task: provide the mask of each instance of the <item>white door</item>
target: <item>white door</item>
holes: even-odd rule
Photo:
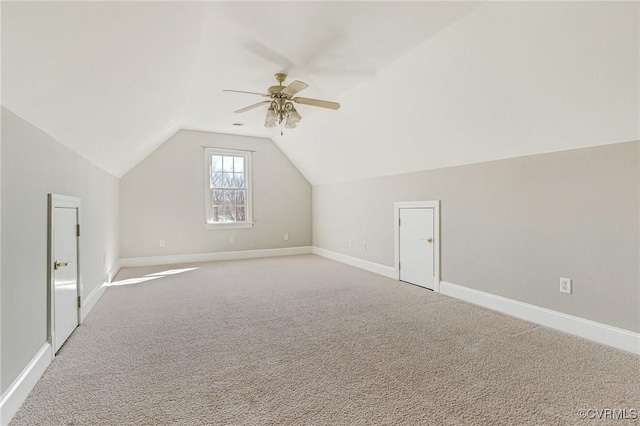
[[[399,208],[399,279],[403,281],[434,290],[434,208]]]
[[[78,221],[77,208],[65,208],[55,207],[54,212],[54,239],[53,243],[54,275],[54,318],[53,331],[55,352],[56,353],[79,324],[78,317],[79,310],[78,305],[78,277],[77,252],[78,248],[77,239],[77,227]]]

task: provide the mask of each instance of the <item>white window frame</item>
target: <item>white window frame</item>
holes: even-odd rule
[[[206,229],[226,229],[249,228],[253,227],[252,214],[252,171],[251,152],[247,151],[226,149],[210,148],[205,148],[204,158],[205,164],[204,168],[205,172],[204,188],[205,192],[205,225]],[[210,184],[212,173],[212,155],[230,155],[244,158],[245,188],[246,186],[245,202],[245,221],[239,222],[213,222],[212,218],[211,195]]]

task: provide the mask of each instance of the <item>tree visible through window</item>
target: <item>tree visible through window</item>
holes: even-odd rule
[[[206,151],[208,171],[207,182],[208,190],[207,207],[208,225],[250,224],[250,153],[213,149],[209,147]]]

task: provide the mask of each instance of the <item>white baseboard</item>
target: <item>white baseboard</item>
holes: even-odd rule
[[[107,275],[104,282],[93,290],[89,295],[82,299],[81,308],[80,307],[81,322],[85,320],[86,317],[93,308],[97,302],[102,296],[107,288],[109,283]]]
[[[51,362],[53,357],[51,343],[46,343],[36,354],[16,379],[2,395],[0,399],[0,426],[4,426],[8,425],[37,383]]]
[[[107,275],[106,283],[111,283],[121,268],[121,261],[117,260],[109,271]]]
[[[350,256],[336,252],[313,246],[312,249],[312,253],[317,255],[343,263],[384,276],[389,278],[396,279],[395,273],[395,269],[392,267],[369,261]]]
[[[0,426],[4,426],[8,424],[24,402],[29,394],[33,389],[51,362],[53,358],[52,348],[50,343],[46,343],[38,352],[8,389],[2,395],[0,399]],[[93,290],[89,295],[83,298],[80,313],[82,322],[93,308],[104,293],[111,279],[119,269],[119,262],[117,262],[111,272],[105,276],[104,282]]]
[[[544,326],[581,337],[635,354],[640,356],[640,333],[634,332],[574,316],[499,296],[447,282],[441,281],[440,290],[442,294],[494,310]]]
[[[126,258],[120,259],[119,263],[119,267],[131,267],[161,265],[226,260],[244,259],[268,257],[307,254],[311,254],[311,247],[307,246],[295,247],[271,249],[264,249],[240,251],[178,255]]]

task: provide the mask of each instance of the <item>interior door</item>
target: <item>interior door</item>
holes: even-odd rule
[[[54,215],[54,240],[53,244],[54,272],[54,328],[54,348],[56,353],[79,324],[78,315],[79,311],[78,304],[78,277],[77,252],[78,248],[77,231],[78,218],[77,213],[77,208],[64,208],[56,207]]]
[[[399,215],[399,275],[400,280],[434,290],[434,285],[434,208],[399,208]]]

